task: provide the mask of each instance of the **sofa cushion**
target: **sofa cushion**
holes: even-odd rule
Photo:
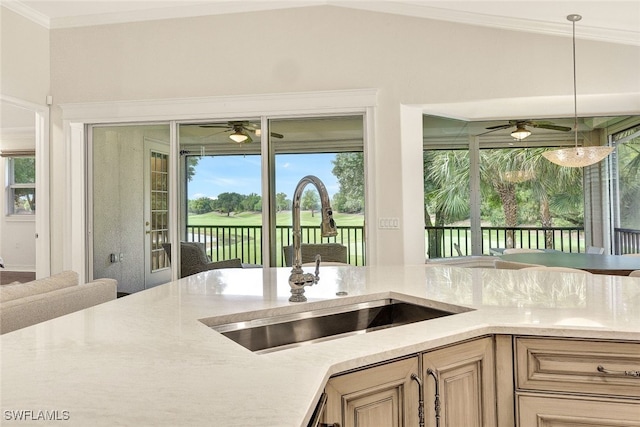
[[[45,278],[23,283],[0,286],[0,302],[10,301],[38,294],[50,292],[72,286],[76,286],[79,282],[77,273],[73,271],[65,271]]]
[[[9,332],[72,313],[109,301],[116,299],[117,289],[117,280],[104,278],[85,284],[58,289],[50,292],[31,295],[26,297],[0,303],[0,334]]]

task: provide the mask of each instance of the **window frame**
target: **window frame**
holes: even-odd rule
[[[37,170],[35,150],[25,150],[23,151],[17,151],[3,152],[1,156],[5,158],[6,166],[6,176],[5,183],[6,203],[5,216],[12,218],[31,218],[35,220],[36,210],[35,206],[31,211],[22,213],[16,213],[15,208],[15,190],[20,189],[31,189],[35,201],[36,195],[37,182],[36,173]],[[34,162],[33,171],[33,183],[17,183],[15,179],[15,159],[33,158]]]

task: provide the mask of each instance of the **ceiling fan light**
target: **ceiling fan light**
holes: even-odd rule
[[[560,166],[569,167],[583,167],[595,164],[601,161],[613,152],[614,148],[605,146],[590,146],[586,147],[575,147],[552,150],[543,152],[542,155],[548,160]]]
[[[229,135],[229,138],[233,140],[235,142],[240,143],[244,142],[249,138],[248,135],[247,135],[243,133],[239,130],[237,130],[237,131]]]
[[[517,127],[516,130],[511,133],[511,135],[514,139],[518,140],[522,140],[531,135],[531,132],[526,129],[527,128],[521,127]]]

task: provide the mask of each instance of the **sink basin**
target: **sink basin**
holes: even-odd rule
[[[214,326],[212,328],[234,341],[254,352],[265,353],[320,341],[339,338],[360,333],[364,333],[450,315],[456,313],[390,298],[377,300],[337,307],[325,308],[278,316],[274,316]]]

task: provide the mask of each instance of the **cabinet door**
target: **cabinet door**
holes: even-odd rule
[[[392,362],[332,378],[328,382],[326,387],[327,399],[325,415],[325,423],[330,424],[337,423],[344,427],[390,427],[417,426],[419,422],[418,410],[419,402],[418,384],[411,378],[412,374],[419,376],[418,357]]]
[[[493,339],[488,337],[448,347],[423,354],[423,372],[425,387],[425,393],[424,400],[426,425],[444,427],[493,427],[497,425],[496,416],[495,373]],[[435,395],[438,391],[439,411],[436,411]],[[434,421],[439,418],[439,424]]]
[[[517,405],[519,422],[517,427],[640,427],[640,403],[636,401],[627,401],[611,399],[601,400],[580,396],[569,397],[558,395],[517,395]]]

